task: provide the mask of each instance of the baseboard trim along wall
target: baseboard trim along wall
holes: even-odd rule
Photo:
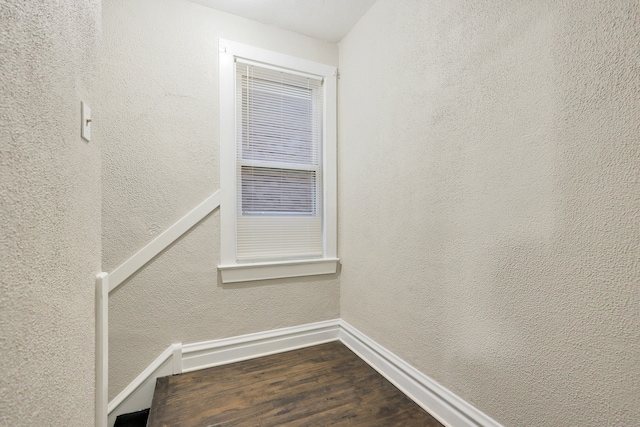
[[[157,378],[181,373],[182,345],[178,343],[170,346],[159,356],[137,377],[108,404],[107,413],[108,411],[107,423],[109,427],[113,426],[118,415],[129,413],[145,409],[150,407],[154,392]]]
[[[222,339],[184,345],[176,344],[171,345],[116,397],[108,404],[108,426],[113,427],[116,416],[150,408],[157,378],[260,357],[338,340],[339,336],[339,319],[314,323]]]
[[[410,365],[341,319],[326,321],[223,339],[183,345],[179,344],[172,344],[128,386],[108,404],[108,426],[112,427],[118,415],[149,408],[151,404],[157,378],[164,376],[187,372],[283,352],[339,340],[419,405],[448,427],[502,427],[500,424]]]
[[[184,345],[182,351],[182,371],[187,372],[235,362],[269,355],[337,340],[339,336],[339,320],[333,320],[320,322],[229,338],[193,344]]]
[[[381,346],[345,321],[340,320],[340,341],[387,379],[411,399],[446,426],[455,427],[502,427],[500,424],[432,379],[422,373],[388,350]]]

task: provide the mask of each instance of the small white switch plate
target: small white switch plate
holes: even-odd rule
[[[92,121],[91,116],[91,111],[87,104],[81,101],[81,135],[83,139],[89,142],[91,138],[91,125]]]

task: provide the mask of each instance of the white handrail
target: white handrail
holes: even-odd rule
[[[170,245],[176,240],[217,208],[220,204],[220,191],[218,190],[190,212],[150,242],[130,258],[124,262],[109,274],[110,289],[109,292],[111,292],[132,275]]]
[[[208,215],[220,206],[220,191],[218,190],[206,199],[195,208],[154,239],[109,274],[104,272],[100,273],[96,276],[96,290],[95,300],[96,320],[95,325],[96,329],[95,340],[96,374],[95,382],[96,386],[95,401],[95,427],[107,427],[108,421],[108,303],[109,293],[126,280],[133,274],[164,250]]]
[[[95,427],[107,427],[108,383],[108,305],[109,275],[103,272],[96,276],[96,287],[95,291],[96,313],[95,355],[96,359],[95,398]]]

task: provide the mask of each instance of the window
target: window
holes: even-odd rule
[[[221,227],[221,272],[223,283],[334,273],[337,267],[336,244],[336,68],[228,41],[220,40]]]

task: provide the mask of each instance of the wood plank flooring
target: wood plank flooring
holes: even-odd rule
[[[341,343],[334,342],[246,361],[158,379],[147,427],[262,426],[404,426],[443,427],[437,421],[402,393]]]

